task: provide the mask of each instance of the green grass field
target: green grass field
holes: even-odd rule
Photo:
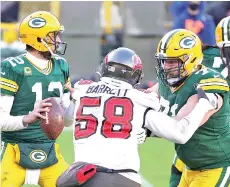
[[[141,159],[141,174],[144,178],[145,180],[143,182],[143,187],[167,187],[168,185],[169,177],[171,166],[172,161],[174,156],[174,153],[173,144],[161,139],[155,138],[149,138],[144,144],[140,145],[139,152]],[[64,157],[69,164],[73,163],[74,158],[73,154],[73,149],[72,132],[70,131],[64,131],[60,137],[59,136],[58,142],[60,145],[61,151]],[[23,187],[36,187],[34,186],[24,185]]]

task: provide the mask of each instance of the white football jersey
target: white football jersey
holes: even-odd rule
[[[160,109],[159,101],[156,97],[152,97],[152,94],[147,94],[136,89],[133,89],[131,85],[125,82],[110,78],[103,77],[100,82],[95,82],[90,84],[80,85],[76,82],[75,87],[79,92],[77,92],[79,99],[76,105],[75,113],[74,138],[75,162],[82,161],[99,165],[112,169],[132,169],[138,172],[140,167],[140,163],[138,151],[138,147],[136,135],[144,125],[145,119],[145,114],[149,107],[158,110]],[[138,174],[132,173],[120,173],[123,175],[139,183],[140,183],[140,178]]]

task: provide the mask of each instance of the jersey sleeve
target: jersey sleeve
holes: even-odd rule
[[[222,94],[227,92],[229,91],[229,87],[227,81],[223,78],[221,78],[223,77],[219,75],[221,74],[213,74],[213,76],[212,77],[208,77],[204,78],[198,83],[198,87],[202,88],[205,92],[210,93],[218,93]]]
[[[8,95],[15,95],[17,92],[19,88],[20,84],[21,77],[19,73],[16,71],[16,67],[13,67],[10,63],[10,62],[6,60],[2,62],[1,61],[1,66],[0,71],[1,69],[0,86],[0,93]]]

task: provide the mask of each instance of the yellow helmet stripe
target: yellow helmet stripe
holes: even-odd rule
[[[166,53],[166,47],[169,41],[174,34],[180,31],[180,29],[175,29],[177,30],[173,30],[169,32],[162,38],[161,42],[160,49],[159,49],[161,53]]]

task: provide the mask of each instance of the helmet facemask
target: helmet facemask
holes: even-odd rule
[[[133,69],[127,66],[114,62],[111,62],[107,63],[102,63],[101,66],[101,73],[100,71],[101,77],[109,77],[113,78],[127,82],[133,86],[134,88],[138,86],[144,75],[143,74],[142,70],[140,69],[133,70]]]
[[[179,84],[186,78],[188,74],[185,68],[184,67],[185,63],[179,58],[165,58],[157,57],[158,63],[157,67],[156,68],[157,76],[161,79],[164,84],[170,86],[175,87],[180,85],[177,84]]]
[[[61,34],[64,30],[64,27],[61,27],[63,28],[59,31],[57,31],[49,32],[44,39],[41,40],[42,43],[48,48],[49,52],[53,55],[53,54],[64,55],[67,47],[67,43],[66,42],[62,42],[61,39]]]

